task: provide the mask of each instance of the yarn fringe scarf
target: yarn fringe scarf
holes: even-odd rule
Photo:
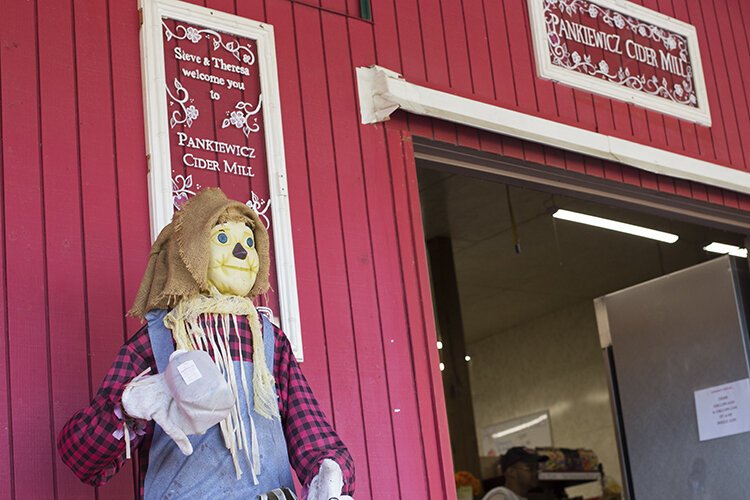
[[[180,301],[164,320],[165,326],[171,330],[176,344],[176,349],[199,350],[212,354],[215,363],[227,381],[235,397],[235,405],[229,416],[219,424],[227,448],[231,454],[235,468],[237,480],[241,478],[242,472],[238,456],[242,450],[250,464],[254,484],[259,484],[256,476],[261,473],[259,449],[250,403],[249,392],[242,355],[242,342],[237,321],[237,316],[246,316],[252,336],[253,389],[254,393],[253,403],[255,411],[261,416],[270,419],[280,419],[277,400],[274,390],[275,382],[266,362],[261,326],[256,309],[250,299],[244,297],[219,295],[201,296]],[[240,377],[250,424],[251,446],[248,446],[248,433],[241,415],[242,410],[237,385],[237,378],[230,348],[230,335],[235,335],[238,342]]]

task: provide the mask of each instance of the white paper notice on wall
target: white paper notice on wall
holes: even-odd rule
[[[746,432],[750,432],[750,379],[747,378],[725,384],[696,391],[694,394],[699,435],[699,440],[704,441]]]

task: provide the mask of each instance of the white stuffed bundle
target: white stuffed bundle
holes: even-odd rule
[[[162,428],[178,445],[182,452],[189,456],[193,450],[187,435],[203,434],[211,427],[224,419],[234,406],[234,396],[229,385],[206,352],[196,351],[189,352],[178,350],[170,356],[170,361],[164,373],[151,376],[140,376],[135,379],[125,388],[122,398],[123,407],[129,416],[136,418],[156,421]]]

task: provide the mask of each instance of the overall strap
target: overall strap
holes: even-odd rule
[[[145,317],[148,322],[148,332],[154,357],[156,362],[158,372],[163,373],[169,362],[169,358],[175,349],[171,331],[167,329],[163,322],[164,318],[169,311],[165,309],[155,309],[148,312]]]
[[[262,329],[263,345],[266,362],[270,372],[274,374],[274,364],[275,342],[274,329],[272,324],[268,318],[264,315],[260,314]]]

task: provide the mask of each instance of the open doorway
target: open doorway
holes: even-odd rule
[[[502,482],[497,471],[498,456],[513,446],[554,449],[550,453],[578,453],[582,472],[594,473],[542,481],[542,489],[528,498],[602,497],[600,470],[615,483],[622,483],[605,363],[602,355],[593,302],[598,297],[717,257],[703,248],[714,241],[744,247],[744,234],[611,205],[544,189],[510,185],[497,178],[472,176],[466,171],[417,160],[418,176],[425,237],[430,265],[443,379],[455,470],[466,470],[484,481],[485,490]],[[622,222],[677,235],[677,242],[666,243],[552,217],[560,209]]]

